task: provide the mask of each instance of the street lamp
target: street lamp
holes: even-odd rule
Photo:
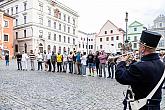
[[[128,43],[127,36],[127,29],[128,17],[128,12],[126,12],[126,16],[125,20],[126,24],[126,36],[125,43]]]

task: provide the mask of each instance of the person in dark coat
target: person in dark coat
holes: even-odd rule
[[[17,60],[18,70],[22,70],[22,63],[21,62],[22,58],[22,54],[19,52],[18,53],[16,56]]]
[[[102,77],[102,74],[101,76],[99,67],[100,61],[98,57],[99,55],[99,51],[96,51],[96,54],[94,60],[95,60],[96,68],[97,76]]]
[[[9,54],[7,52],[5,56],[6,66],[9,66]]]
[[[131,85],[132,90],[135,96],[134,95],[135,100],[140,100],[138,99],[146,98],[149,94],[155,87],[161,78],[164,72],[164,65],[161,61],[158,54],[155,51],[159,41],[161,37],[161,35],[155,32],[145,31],[143,31],[140,39],[139,48],[139,53],[141,57],[141,61],[136,62],[130,65],[128,69],[126,69],[126,61],[128,58],[128,56],[124,57],[121,58],[121,62],[117,65],[116,72],[116,80],[120,83],[124,85]],[[162,85],[161,85],[153,96],[152,99],[148,100],[147,104],[139,110],[160,110],[160,105],[162,93],[161,89],[162,87]]]

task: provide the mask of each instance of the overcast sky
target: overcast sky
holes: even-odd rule
[[[109,20],[114,23],[117,27],[122,28],[125,30],[125,16],[126,10],[128,13],[128,24],[129,24],[136,20],[140,22],[146,26],[147,28],[150,24],[151,27],[153,25],[153,21],[158,15],[163,14],[165,15],[165,0],[57,0],[60,2],[66,5],[72,9],[78,12],[79,16],[79,30],[89,33],[96,32],[98,32],[107,20]],[[164,7],[164,11],[163,9]]]

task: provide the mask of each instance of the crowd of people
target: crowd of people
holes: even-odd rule
[[[36,56],[33,52],[33,50],[31,50],[29,54],[28,54],[23,51],[22,53],[18,52],[16,56],[18,68],[18,70],[28,71],[28,62],[30,61],[30,66],[31,68],[29,70],[34,71],[35,69],[35,60],[36,60],[38,64],[37,69],[39,70],[43,70],[50,72],[64,72],[66,73],[68,68],[69,72],[68,73],[80,75],[84,76],[88,75],[86,73],[86,68],[89,67],[89,76],[94,76],[96,71],[97,76],[101,77],[104,76],[104,78],[114,78],[116,63],[114,55],[110,54],[107,54],[103,51],[97,51],[96,53],[92,53],[91,50],[88,55],[86,52],[74,51],[69,53],[68,55],[66,51],[65,50],[63,54],[59,53],[56,54],[56,53],[48,51],[48,54],[45,50],[44,53],[40,53],[40,51]],[[106,76],[106,67],[108,67],[108,76]],[[44,68],[43,66],[44,64]]]

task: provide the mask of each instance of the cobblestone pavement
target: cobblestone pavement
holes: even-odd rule
[[[114,80],[116,79],[107,79],[95,77],[84,77],[77,75],[72,75],[68,73],[56,73],[37,71],[17,71],[16,63],[12,62],[9,67],[4,66],[4,62],[0,62],[0,110],[122,110],[123,91],[126,91],[126,86],[121,85]],[[165,93],[164,93],[162,104],[162,110],[165,110],[165,104]]]

